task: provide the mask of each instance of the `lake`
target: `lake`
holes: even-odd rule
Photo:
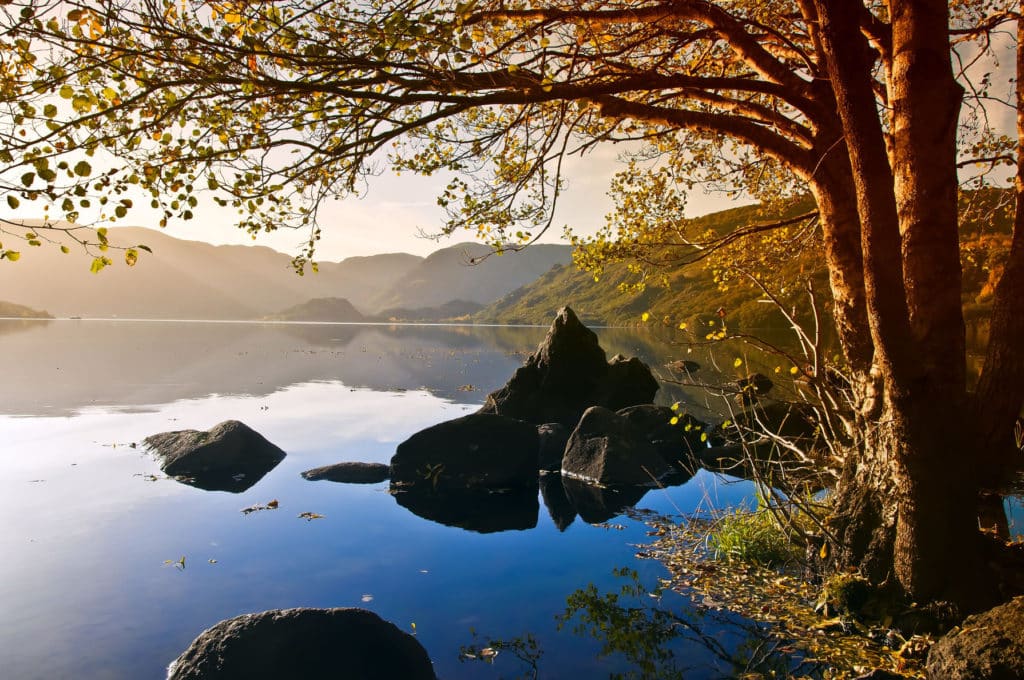
[[[737,504],[752,493],[750,484],[701,471],[686,484],[629,498],[569,502],[557,483],[509,512],[487,515],[487,508],[443,508],[427,520],[401,507],[384,484],[350,485],[301,479],[302,470],[347,460],[387,463],[399,443],[422,428],[475,411],[488,392],[501,386],[544,336],[546,328],[81,320],[35,321],[0,321],[0,613],[0,674],[5,678],[163,678],[167,665],[204,629],[224,618],[272,608],[363,606],[416,636],[430,654],[439,678],[602,678],[618,672],[652,676],[635,654],[602,653],[609,639],[576,633],[580,612],[558,625],[571,595],[593,583],[597,593],[619,592],[636,570],[636,582],[651,589],[664,574],[659,563],[634,556],[649,528],[620,506],[633,501],[640,510],[676,513]],[[288,453],[284,461],[245,492],[204,491],[163,476],[154,460],[134,444],[159,431],[209,428],[226,419],[242,420]],[[618,605],[639,613],[662,609],[693,623],[663,643],[674,656],[663,667],[686,671],[686,678],[732,677],[741,666],[750,625],[737,617],[708,611],[669,592],[658,600],[642,595],[620,598]],[[620,351],[659,366],[682,350],[648,333],[596,328],[608,356]],[[487,664],[459,657],[463,646],[488,644],[491,640],[518,641]],[[699,413],[696,393],[675,387],[659,392],[659,404],[690,398]],[[244,514],[241,509],[273,501],[280,507]],[[310,522],[297,516],[305,511],[323,516]]]

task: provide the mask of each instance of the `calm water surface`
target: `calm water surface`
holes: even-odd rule
[[[304,481],[300,471],[344,460],[387,462],[400,442],[420,429],[477,409],[487,392],[501,386],[543,337],[544,328],[503,328],[101,321],[0,322],[0,675],[4,678],[162,678],[166,667],[200,631],[222,619],[268,608],[363,606],[419,637],[442,679],[514,677],[531,672],[530,665],[503,651],[491,665],[459,661],[460,646],[532,634],[541,650],[538,678],[598,678],[635,669],[622,654],[601,655],[602,643],[556,624],[570,594],[592,582],[602,592],[621,588],[616,567],[634,568],[649,587],[662,575],[659,564],[633,557],[646,535],[645,525],[623,516],[593,525],[561,506],[551,515],[543,503],[517,510],[516,523],[534,528],[480,533],[424,519],[397,504],[384,485],[352,485]],[[230,417],[244,421],[288,453],[283,462],[243,494],[203,491],[164,477],[152,458],[131,444],[159,431],[206,428]],[[648,492],[636,506],[668,513],[739,502],[751,489],[703,472],[684,486]],[[703,645],[679,640],[672,643],[677,665],[690,678],[729,677],[734,670]],[[598,332],[608,353],[637,354],[658,366],[677,351],[648,337],[612,330]],[[705,631],[729,650],[740,648],[745,636],[726,619]],[[670,594],[657,603],[636,601],[635,607],[660,606],[699,620],[689,600]],[[278,499],[280,509],[243,514],[240,509]],[[318,512],[324,519],[303,521],[301,512]],[[659,395],[670,404],[680,393]]]

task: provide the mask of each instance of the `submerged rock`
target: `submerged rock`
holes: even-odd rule
[[[458,490],[476,488],[497,489],[521,487],[537,488],[539,435],[535,425],[499,415],[477,413],[441,423],[418,432],[397,447],[390,466],[392,484],[404,488],[420,488],[436,491]]]
[[[589,408],[584,414],[569,439],[562,462],[562,475],[605,486],[624,485],[650,485],[668,473],[670,468],[653,444],[627,418],[600,406]]]
[[[390,475],[390,469],[389,465],[378,463],[352,462],[344,462],[307,470],[301,473],[302,477],[310,481],[322,480],[345,483],[378,483],[388,480]]]
[[[222,621],[200,634],[168,668],[168,680],[279,680],[283,678],[302,678],[306,680],[357,678],[364,680],[389,680],[396,677],[414,680],[436,680],[427,651],[414,638],[370,611],[354,608],[313,609],[296,608],[247,614]]]
[[[227,420],[206,431],[184,430],[161,433],[145,438],[142,444],[152,451],[160,462],[162,471],[184,483],[208,490],[220,490],[238,493],[251,487],[285,458],[286,453],[240,421]]]
[[[558,313],[544,340],[504,387],[490,394],[480,412],[503,415],[537,424],[556,422],[573,428],[587,407],[599,405],[616,409],[635,404],[651,402],[659,386],[647,366],[637,359],[614,358],[609,364],[594,332],[584,326],[569,307],[564,307]]]
[[[1024,677],[1024,595],[983,613],[967,617],[959,628],[939,639],[930,649],[926,666],[929,677],[947,680],[1016,680]]]

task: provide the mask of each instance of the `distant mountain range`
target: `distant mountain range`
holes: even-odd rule
[[[521,253],[492,256],[471,267],[468,261],[489,251],[485,245],[465,242],[442,249],[425,258],[403,253],[348,258],[340,262],[319,262],[319,272],[298,276],[290,266],[291,257],[263,246],[216,246],[203,242],[175,239],[159,231],[135,227],[109,228],[108,239],[115,246],[147,245],[153,253],[141,252],[137,266],[128,268],[120,261],[96,274],[89,272],[89,260],[73,252],[64,255],[53,245],[23,249],[19,262],[0,262],[0,299],[47,312],[57,317],[136,318],[258,319],[295,313],[305,320],[350,320],[355,316],[337,303],[314,305],[313,300],[328,298],[347,299],[356,314],[375,317],[387,308],[407,314],[422,308],[439,308],[462,300],[452,310],[463,316],[531,281],[555,264],[570,262],[571,247],[556,245],[533,247]],[[111,259],[119,258],[119,251],[110,250]],[[292,310],[301,305],[312,305],[303,310]]]
[[[480,323],[547,325],[559,307],[570,304],[586,324],[635,325],[647,314],[647,323],[676,328],[683,325],[699,337],[725,314],[732,329],[787,328],[788,322],[752,285],[740,283],[722,288],[704,263],[658,267],[664,285],[649,284],[640,294],[621,285],[636,279],[623,264],[607,266],[599,280],[571,266],[571,246],[534,245],[522,252],[487,256],[488,246],[466,242],[438,250],[425,258],[400,252],[319,263],[319,273],[296,276],[287,255],[261,246],[219,246],[175,239],[155,230],[119,227],[108,232],[112,245],[147,244],[154,253],[143,253],[133,269],[119,263],[96,274],[89,273],[87,258],[61,254],[56,247],[24,248],[19,262],[0,262],[0,299],[57,316],[328,321],[439,321],[457,319]],[[965,311],[974,316],[985,315],[1001,267],[1000,254],[1008,249],[1011,223],[1004,208],[1008,195],[1003,189],[964,194],[975,205],[961,225]],[[740,227],[806,212],[813,207],[806,197],[772,209],[749,205],[696,218],[694,226],[706,233],[724,235]],[[827,272],[821,250],[814,246],[797,251],[773,266],[784,281],[813,280],[821,312],[829,309]],[[803,288],[797,285],[786,303],[806,312],[808,306]],[[677,253],[666,252],[665,262],[678,261]]]

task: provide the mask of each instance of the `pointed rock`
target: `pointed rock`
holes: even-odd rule
[[[556,422],[573,428],[585,410],[591,406],[604,406],[616,409],[635,404],[651,402],[659,386],[644,363],[637,358],[614,357],[610,364],[594,332],[584,326],[568,306],[559,311],[546,337],[535,352],[504,387],[490,394],[480,412],[503,415],[537,424]]]

